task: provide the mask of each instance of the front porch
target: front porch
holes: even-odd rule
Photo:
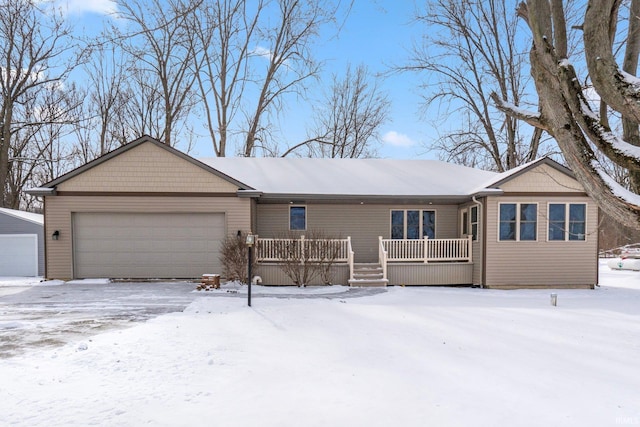
[[[423,285],[469,285],[473,283],[472,241],[471,237],[459,239],[390,239],[378,238],[378,261],[373,263],[356,263],[351,238],[339,239],[307,239],[303,236],[299,239],[256,238],[256,249],[257,273],[265,285],[295,284],[291,278],[291,269],[320,269],[316,274],[309,274],[313,279],[307,285],[338,284],[348,284],[352,286]]]

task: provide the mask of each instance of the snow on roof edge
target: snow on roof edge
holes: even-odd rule
[[[0,212],[13,217],[24,220],[34,223],[38,225],[44,225],[44,216],[41,214],[11,209],[5,208],[0,208]]]

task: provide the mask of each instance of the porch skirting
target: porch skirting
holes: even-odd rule
[[[473,285],[473,264],[464,262],[452,262],[450,263],[388,263],[387,268],[387,277],[390,285],[410,286],[415,285],[432,285],[436,286],[457,285]],[[290,286],[294,284],[284,273],[278,263],[259,263],[254,274],[260,277],[263,285],[281,285]],[[335,285],[349,285],[349,268],[347,264],[337,264],[332,267],[331,274],[332,278],[331,283]],[[321,277],[317,276],[308,285],[324,285]]]
[[[294,284],[289,277],[285,275],[280,266],[276,263],[259,263],[253,275],[260,276],[263,285],[281,285],[290,286]],[[338,285],[348,285],[349,273],[349,266],[346,264],[338,264],[332,266],[331,273],[331,284]],[[308,285],[323,285],[325,284],[320,276],[316,276]]]
[[[469,285],[473,284],[473,263],[461,262],[453,262],[451,263],[389,263],[387,266],[387,276],[389,281],[389,285],[458,285]]]

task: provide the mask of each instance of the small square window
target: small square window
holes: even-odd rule
[[[290,223],[290,230],[306,230],[306,206],[291,206],[290,209],[289,221]]]

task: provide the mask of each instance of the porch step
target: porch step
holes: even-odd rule
[[[365,287],[383,287],[388,285],[388,280],[383,278],[383,270],[380,264],[372,263],[355,263],[354,268],[353,279],[349,280],[350,286]]]
[[[354,279],[349,281],[349,285],[352,287],[384,287],[388,286],[388,279],[374,279],[370,280],[362,279]]]

